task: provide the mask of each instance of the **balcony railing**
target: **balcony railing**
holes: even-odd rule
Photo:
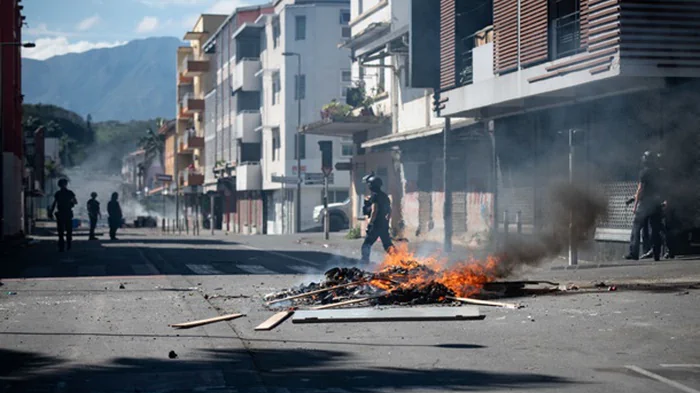
[[[205,58],[200,58],[193,56],[188,56],[184,58],[181,64],[181,71],[185,77],[191,77],[199,75],[209,70],[209,60]]]
[[[204,184],[204,175],[200,170],[189,168],[180,171],[180,186],[196,186]]]
[[[551,21],[550,25],[552,48],[552,58],[556,59],[573,55],[581,51],[580,18],[580,12],[577,11]]]

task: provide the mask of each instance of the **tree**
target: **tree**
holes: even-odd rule
[[[139,140],[139,147],[145,151],[145,162],[146,166],[150,166],[154,159],[158,159],[161,165],[164,166],[164,154],[165,140],[164,135],[154,132],[150,126],[147,130],[145,135]]]

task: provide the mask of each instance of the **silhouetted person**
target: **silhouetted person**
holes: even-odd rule
[[[381,190],[382,184],[382,180],[373,174],[365,178],[365,182],[367,183],[372,194],[365,202],[363,210],[365,214],[369,216],[366,235],[362,248],[362,261],[369,263],[370,259],[371,248],[379,237],[385,250],[387,252],[394,248],[389,231],[389,225],[391,214],[391,206],[389,196]]]
[[[60,179],[58,182],[59,189],[54,196],[54,201],[49,211],[49,217],[55,217],[57,224],[58,238],[58,247],[60,252],[64,251],[66,246],[70,251],[72,243],[72,231],[73,207],[78,203],[75,195],[72,191],[67,189],[68,179]]]
[[[661,229],[662,207],[660,180],[660,174],[653,155],[650,151],[646,151],[642,158],[642,168],[635,198],[634,215],[632,233],[630,241],[630,250],[624,259],[633,260],[639,260],[640,236],[640,232],[644,226],[649,225],[651,230],[652,249],[654,260],[656,261],[660,260],[661,248]]]
[[[122,223],[122,211],[118,201],[118,193],[114,192],[111,197],[111,200],[108,202],[107,209],[109,215],[108,219],[110,230],[109,236],[111,240],[117,240],[116,236],[117,230],[121,227]]]
[[[97,193],[92,191],[91,195],[91,199],[87,203],[87,208],[90,224],[90,229],[89,240],[97,240],[95,234],[95,230],[97,223],[98,219],[101,218],[100,204],[97,200]]]

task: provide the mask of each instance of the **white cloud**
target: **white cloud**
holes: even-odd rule
[[[230,14],[237,8],[243,6],[249,5],[253,2],[246,0],[218,0],[208,9],[207,13],[212,14]]]
[[[23,33],[32,36],[69,36],[76,35],[73,33],[53,30],[49,29],[47,25],[42,23],[37,25],[37,27],[30,27],[23,30]]]
[[[150,7],[160,8],[164,8],[168,6],[192,6],[205,4],[209,0],[140,0],[140,2]]]
[[[124,45],[128,42],[125,41],[103,42],[94,42],[84,41],[70,42],[67,37],[55,37],[51,38],[40,38],[34,41],[37,47],[33,48],[22,48],[22,57],[40,60],[44,60],[54,56],[70,53],[81,53],[89,50],[103,48],[109,48]]]
[[[92,16],[87,18],[80,21],[76,27],[77,31],[85,31],[90,29],[97,25],[100,21],[101,20],[99,16],[99,15],[96,14]]]
[[[136,29],[136,32],[141,33],[146,33],[151,32],[155,30],[159,27],[159,21],[157,17],[147,16],[141,20]]]

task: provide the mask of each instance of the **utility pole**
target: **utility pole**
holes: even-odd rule
[[[575,238],[576,236],[574,224],[574,215],[573,208],[570,212],[569,220],[568,249],[568,262],[569,266],[574,266],[578,264],[578,252]],[[572,188],[574,185],[574,178],[575,142],[574,138],[577,130],[570,129],[568,134],[569,150],[569,184]]]
[[[446,116],[443,131],[443,190],[444,194],[443,211],[444,232],[443,247],[445,252],[451,252],[452,248],[452,193],[450,188],[449,175],[449,148],[450,140],[449,135],[451,131],[451,119]],[[440,87],[434,88],[433,103],[433,111],[440,117],[441,110],[445,108],[445,104],[449,98],[441,98]]]
[[[211,234],[214,235],[215,233],[215,216],[214,218],[215,210],[215,195],[213,192],[210,196],[210,224]]]
[[[297,171],[298,179],[296,197],[296,213],[295,217],[296,221],[296,233],[301,233],[301,186],[302,182],[301,167],[301,107],[301,77],[302,57],[300,53],[292,52],[283,52],[282,55],[286,57],[290,57],[292,56],[297,57],[298,62],[295,87],[297,103],[297,120],[296,143]]]
[[[328,190],[329,176],[331,175],[333,168],[333,148],[332,141],[319,141],[318,143],[322,156],[322,170],[324,177],[324,194],[323,201],[324,211],[323,215],[324,237],[328,241],[330,228],[328,205]]]

